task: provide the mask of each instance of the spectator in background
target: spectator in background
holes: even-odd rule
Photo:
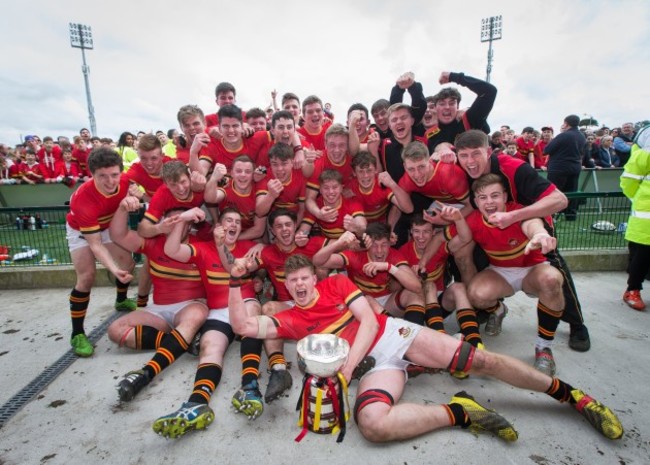
[[[90,131],[86,128],[82,128],[79,132],[79,136],[81,137],[85,144],[87,149],[91,150],[94,146],[96,146],[93,140],[91,139],[94,139],[91,135]]]
[[[23,179],[30,184],[35,184],[39,183],[48,182],[46,183],[54,182],[54,180],[46,176],[37,161],[36,155],[30,150],[25,154],[24,171]]]
[[[168,139],[166,134],[163,131],[159,130],[157,131],[156,131],[155,135],[159,140],[161,144],[161,146],[164,146],[167,142]]]
[[[293,115],[294,121],[296,128],[302,125],[301,110],[301,103],[297,95],[293,93],[285,93],[283,96],[281,101],[282,109],[288,111]]]
[[[565,118],[561,128],[561,133],[548,143],[543,152],[548,154],[548,161],[547,166],[548,174],[547,178],[559,188],[564,193],[578,191],[578,182],[581,169],[581,150],[586,142],[585,138],[578,129],[580,118],[576,115],[569,115]],[[567,208],[563,211],[565,215],[566,220],[575,222],[577,213],[577,201],[571,199]]]
[[[91,178],[91,174],[88,168],[87,161],[88,156],[90,152],[86,144],[80,136],[75,136],[73,140],[74,140],[74,146],[72,150],[71,156],[73,161],[77,163],[79,170],[79,175],[82,180],[85,181],[89,180]]]
[[[513,140],[508,142],[505,145],[505,149],[504,153],[515,158],[519,158],[517,157],[518,149],[517,142]]]
[[[629,249],[628,276],[627,288],[623,296],[624,302],[632,308],[639,311],[644,310],[646,306],[640,295],[643,281],[650,271],[650,181],[650,126],[646,126],[639,131],[631,148],[631,156],[624,168],[620,183],[623,192],[632,202],[632,208],[625,235]]]
[[[554,132],[553,128],[549,126],[541,127],[541,131],[542,131],[540,140],[535,144],[534,153],[534,168],[536,169],[547,170],[547,157],[544,153],[545,148],[553,137]]]
[[[514,140],[516,141],[516,135],[515,131],[511,129],[507,129],[506,131],[502,131],[504,141],[502,142],[507,143]]]
[[[334,120],[334,115],[331,109],[331,103],[325,103],[324,108],[324,114],[326,118],[330,118],[328,119],[333,122]]]
[[[613,137],[610,135],[605,135],[601,138],[601,142],[598,148],[599,150],[599,154],[597,164],[603,168],[612,168],[616,167],[620,165],[620,161],[617,155],[612,146],[613,144]]]
[[[534,166],[534,147],[535,143],[533,140],[535,130],[531,127],[525,127],[522,131],[522,135],[516,140],[517,148],[517,153],[516,157],[523,161],[528,162],[532,166]]]
[[[80,169],[77,163],[72,159],[72,147],[68,144],[64,144],[62,148],[62,160],[57,161],[55,169],[55,177],[54,181],[63,183],[69,187],[73,187],[80,178]]]
[[[97,136],[93,136],[90,140],[90,146],[89,150],[91,150],[94,148],[100,147],[102,145],[101,142],[101,138],[100,138]]]
[[[38,153],[38,152],[41,148],[40,143],[40,139],[35,135],[27,135],[24,139],[24,149],[22,152],[23,155],[26,151],[26,150],[31,149],[34,153]]]
[[[614,148],[620,160],[620,165],[624,166],[629,159],[634,137],[635,136],[633,123],[627,122],[622,125],[621,130],[618,135],[614,137]]]
[[[120,136],[117,145],[117,152],[121,157],[123,161],[124,167],[124,171],[128,171],[128,169],[134,162],[138,160],[138,156],[136,150],[133,148],[134,144],[135,138],[133,134],[125,130]]]
[[[502,151],[505,149],[505,145],[503,141],[503,133],[500,131],[496,131],[492,133],[490,140],[490,144],[492,149],[494,150],[498,150]]]
[[[36,153],[39,165],[40,165],[39,169],[46,182],[55,182],[56,163],[62,159],[61,148],[54,144],[52,137],[46,136],[43,140],[43,147]]]
[[[585,168],[592,168],[601,169],[602,167],[599,163],[599,147],[595,142],[596,138],[594,134],[588,133],[586,136],[586,142],[582,149],[582,166]]]
[[[177,156],[176,151],[179,144],[179,138],[180,134],[177,129],[169,129],[167,132],[167,142],[163,145],[162,150],[164,155],[168,156],[171,158],[176,158]]]

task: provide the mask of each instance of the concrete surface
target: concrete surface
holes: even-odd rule
[[[618,414],[626,430],[623,439],[611,442],[595,431],[577,412],[545,395],[519,390],[493,380],[474,377],[460,382],[447,374],[423,375],[408,382],[404,400],[419,403],[446,403],[456,391],[466,390],[484,404],[496,409],[515,424],[520,436],[515,444],[507,444],[489,435],[475,435],[453,427],[407,441],[381,445],[366,442],[352,423],[343,443],[337,444],[334,437],[309,433],[301,443],[293,442],[299,431],[295,409],[301,376],[296,367],[291,369],[295,382],[289,396],[266,406],[264,414],[254,422],[234,413],[229,401],[239,384],[239,346],[235,342],[227,355],[223,380],[210,402],[217,416],[207,431],[193,432],[178,440],[165,440],[152,433],[151,424],[157,417],[175,410],[189,396],[198,359],[186,355],[147,386],[132,403],[119,404],[115,387],[123,374],[144,364],[152,355],[116,348],[104,335],[97,344],[94,357],[77,360],[0,429],[0,465],[21,464],[140,463],[305,464],[354,463],[408,465],[430,463],[469,464],[646,464],[650,462],[650,418],[646,396],[650,382],[648,340],[648,312],[635,312],[620,301],[627,277],[622,273],[576,273],[575,278],[592,338],[592,351],[580,354],[567,348],[568,327],[561,323],[554,351],[560,377],[610,406]],[[0,400],[3,404],[68,350],[70,325],[66,289],[0,291],[3,305],[0,311]],[[520,293],[507,301],[511,310],[500,336],[484,338],[488,349],[508,353],[532,364],[536,322],[533,300]],[[94,289],[87,321],[88,332],[112,315],[113,290],[109,288]],[[288,344],[287,356],[295,361],[295,344]],[[264,371],[260,385],[264,388],[269,377]],[[351,400],[357,387],[353,382]]]

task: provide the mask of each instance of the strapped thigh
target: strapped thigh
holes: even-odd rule
[[[471,367],[475,351],[475,348],[470,344],[468,342],[462,341],[459,345],[447,369],[452,373],[459,371],[467,372]]]

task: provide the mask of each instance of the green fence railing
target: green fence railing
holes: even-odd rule
[[[65,217],[69,210],[68,206],[48,207],[0,208],[0,266],[44,266],[62,264],[71,264],[66,238]],[[560,250],[591,250],[626,249],[627,245],[623,235],[630,212],[630,201],[621,192],[579,193],[568,194],[569,199],[578,202],[578,213],[575,221],[567,221],[562,214],[555,214],[555,229]],[[138,219],[137,214],[130,218],[131,227],[135,229]]]

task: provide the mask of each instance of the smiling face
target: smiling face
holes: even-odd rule
[[[403,108],[391,112],[388,118],[390,128],[395,138],[399,141],[410,139],[414,122],[414,120],[410,112],[407,108]]]
[[[272,232],[276,239],[277,243],[281,248],[290,249],[293,245],[295,237],[295,231],[296,225],[294,221],[291,217],[284,215],[280,215],[274,219],[274,221],[271,227]]]
[[[301,111],[300,107],[300,103],[298,100],[294,99],[290,99],[285,101],[283,105],[283,110],[289,111],[293,116],[296,123],[300,118],[300,115]]]
[[[104,195],[110,195],[116,192],[120,182],[121,169],[118,165],[105,168],[99,168],[94,171],[92,179],[97,189]]]
[[[223,138],[223,142],[229,145],[239,145],[242,141],[242,123],[237,118],[229,117],[224,117],[220,119],[219,124],[220,130]]]
[[[160,148],[156,148],[149,151],[138,150],[138,155],[140,160],[140,164],[149,175],[160,176],[162,168],[163,162],[163,156]]]
[[[480,176],[489,172],[488,155],[488,151],[486,147],[478,147],[476,148],[467,148],[459,149],[457,155],[459,164],[472,179],[478,179]]]
[[[267,121],[265,117],[263,116],[258,116],[260,117],[250,118],[246,121],[252,129],[256,132],[261,131],[266,131],[266,125]]]
[[[421,252],[424,251],[434,234],[433,224],[429,223],[419,225],[415,224],[411,226],[411,235],[414,242],[417,250]]]
[[[482,215],[487,218],[492,214],[496,212],[502,212],[506,211],[507,193],[501,184],[495,183],[496,184],[491,184],[484,187],[475,193],[475,202]]]
[[[241,215],[236,212],[229,211],[221,215],[220,220],[220,225],[224,228],[225,234],[225,243],[229,246],[233,246],[236,242],[241,232]]]
[[[230,105],[235,104],[235,94],[231,91],[227,91],[225,92],[220,92],[217,97],[216,100],[217,105],[220,107],[227,105]]]
[[[303,119],[304,117],[305,125],[306,129],[312,132],[319,131],[323,123],[323,109],[320,103],[313,103],[305,105]]]
[[[238,161],[232,165],[231,174],[235,188],[240,192],[244,193],[248,193],[252,185],[254,170],[253,162]]]
[[[348,136],[341,134],[332,134],[326,137],[326,144],[327,156],[332,162],[336,164],[340,164],[343,162],[348,151]]]
[[[357,166],[354,170],[356,176],[359,184],[361,188],[365,190],[369,190],[373,187],[377,173],[377,170],[375,166],[371,164],[363,167]]]
[[[271,131],[276,141],[284,143],[288,145],[292,145],[293,140],[295,133],[295,126],[294,121],[284,118],[278,118],[275,122],[273,127]]]
[[[281,182],[284,183],[290,180],[292,172],[293,165],[293,161],[289,159],[287,160],[282,160],[278,158],[272,158],[269,163],[274,177]]]
[[[336,206],[341,198],[342,190],[342,185],[338,181],[334,180],[327,180],[322,182],[320,186],[320,193],[323,198],[324,204],[328,206]]]
[[[373,112],[372,115],[376,125],[383,130],[385,130],[388,126],[388,112],[386,108]]]
[[[354,110],[359,112],[360,119],[355,125],[354,129],[355,129],[359,137],[361,138],[365,137],[366,133],[368,132],[368,128],[370,123],[366,113],[360,110]],[[350,122],[348,118],[348,126],[350,126]]]
[[[186,138],[189,142],[191,144],[195,136],[200,133],[205,131],[205,123],[203,119],[198,115],[191,115],[184,119],[181,124],[181,128]]]
[[[416,160],[408,159],[404,160],[404,169],[413,182],[419,187],[423,187],[430,178],[434,167],[428,158],[421,158],[423,159]]]
[[[455,120],[457,116],[458,110],[458,101],[454,98],[445,98],[437,101],[435,105],[436,112],[437,118],[439,122],[444,124],[448,124]]]
[[[378,239],[373,239],[372,244],[368,250],[369,255],[371,260],[377,262],[386,262],[390,248],[390,243],[389,239],[385,238],[380,238]]]
[[[176,199],[184,201],[189,199],[192,195],[190,178],[185,174],[180,176],[179,181],[167,181],[166,184],[168,188],[172,194]]]
[[[317,278],[310,268],[306,267],[292,272],[288,273],[286,277],[285,285],[292,298],[297,305],[304,307],[308,305],[315,297],[315,287],[317,280]]]
[[[427,102],[427,108],[425,111],[422,122],[426,129],[427,128],[432,127],[436,122],[436,114],[435,103],[431,102]]]

